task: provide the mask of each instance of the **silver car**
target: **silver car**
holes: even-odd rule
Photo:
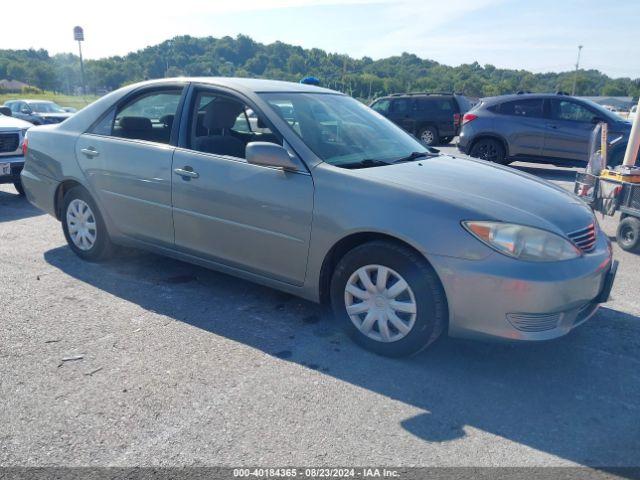
[[[358,344],[388,357],[412,354],[428,346],[444,332],[460,337],[544,340],[562,336],[594,314],[600,303],[608,299],[616,268],[609,241],[586,204],[568,192],[532,176],[480,160],[454,159],[430,150],[382,116],[347,95],[314,86],[263,80],[220,78],[193,78],[151,81],[125,87],[98,100],[61,124],[32,128],[27,135],[26,162],[22,177],[29,201],[59,219],[70,247],[82,259],[96,261],[108,257],[114,243],[139,247],[232,274],[318,302],[328,303]],[[258,116],[254,127],[247,112]]]

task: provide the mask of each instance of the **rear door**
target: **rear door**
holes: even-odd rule
[[[87,133],[81,135],[76,145],[76,155],[78,162],[97,197],[100,206],[121,233],[136,239],[171,247],[174,241],[171,204],[172,158],[175,148],[171,143],[174,120],[183,91],[183,86],[145,89],[126,99],[110,111]],[[177,139],[177,130],[173,137]]]
[[[589,157],[589,143],[594,127],[594,117],[598,116],[596,112],[581,104],[571,99],[558,99],[550,99],[550,107],[551,117],[547,123],[547,130],[544,147],[544,156],[566,160],[587,162]]]
[[[537,157],[542,155],[546,131],[545,107],[543,98],[523,98],[502,103],[492,111],[497,114],[494,122],[495,130],[503,136],[508,142],[510,156],[522,156]]]

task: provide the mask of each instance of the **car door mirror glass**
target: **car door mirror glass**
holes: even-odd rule
[[[7,116],[12,116],[12,112],[10,108],[5,106],[0,106],[0,114]]]
[[[282,146],[266,142],[252,142],[246,145],[246,159],[248,163],[256,165],[267,166],[279,168],[286,170],[298,170],[298,166],[295,161]]]

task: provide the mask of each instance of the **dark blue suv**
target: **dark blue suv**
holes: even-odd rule
[[[484,98],[474,108],[464,115],[458,145],[459,150],[471,156],[505,164],[518,160],[565,165],[584,165],[588,161],[591,133],[598,122],[607,122],[609,130],[609,141],[622,136],[622,141],[616,142],[609,153],[609,165],[616,165],[621,163],[632,124],[594,102],[562,94],[531,94],[527,93]]]

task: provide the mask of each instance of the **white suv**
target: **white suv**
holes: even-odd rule
[[[20,195],[25,195],[20,178],[20,173],[24,165],[24,158],[22,150],[22,146],[27,130],[33,126],[31,123],[0,113],[0,184],[13,183],[16,189]]]

